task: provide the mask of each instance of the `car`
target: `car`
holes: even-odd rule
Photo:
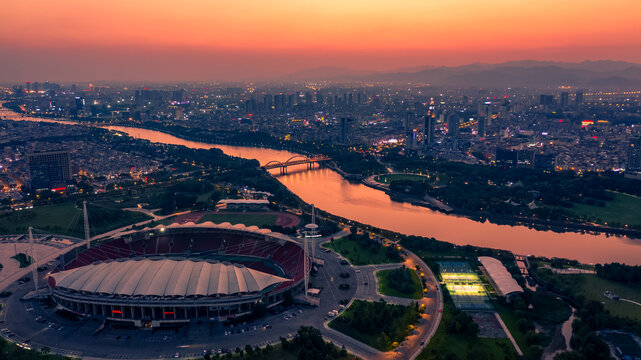
[[[358,269],[354,271],[357,273],[359,273],[362,272]]]
[[[0,292],[0,298],[4,298],[9,296],[13,293],[10,291],[2,291],[4,292]]]
[[[175,353],[174,358],[179,358],[180,356],[180,354],[179,353]]]

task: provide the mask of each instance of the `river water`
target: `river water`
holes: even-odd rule
[[[568,258],[587,263],[621,262],[633,265],[641,265],[641,241],[628,238],[603,235],[582,234],[573,232],[559,233],[535,230],[524,226],[497,225],[487,222],[483,223],[453,215],[448,215],[422,207],[392,201],[386,193],[360,184],[354,184],[345,180],[335,171],[325,168],[309,170],[303,165],[299,168],[292,167],[287,175],[278,175],[278,171],[273,172],[275,177],[303,200],[327,212],[373,226],[411,235],[426,236],[461,245],[467,244],[509,250],[517,254]],[[126,133],[135,138],[144,139],[157,143],[181,145],[193,148],[219,148],[229,155],[255,159],[264,164],[272,160],[283,161],[296,154],[290,152],[270,149],[209,144],[185,140],[157,131],[125,127],[109,126],[109,129]],[[18,120],[38,121],[40,119],[14,116],[0,109],[0,117]]]

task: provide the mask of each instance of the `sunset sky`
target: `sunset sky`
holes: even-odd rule
[[[3,2],[0,14],[0,82],[32,80],[220,80],[266,78],[317,66],[339,66],[362,70],[387,70],[420,65],[457,65],[475,62],[498,62],[523,59],[576,61],[606,59],[641,62],[641,2],[634,0],[595,1],[557,0],[402,0],[390,1],[368,0],[243,0],[231,1],[209,0],[59,0],[21,0]]]

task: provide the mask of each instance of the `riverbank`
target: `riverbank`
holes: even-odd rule
[[[482,219],[450,214],[409,203],[393,201],[386,193],[357,182],[348,181],[339,173],[327,167],[308,170],[302,165],[283,175],[273,176],[291,192],[307,204],[315,204],[316,208],[373,228],[385,229],[411,236],[434,238],[460,246],[470,245],[480,247],[509,250],[517,254],[528,254],[550,258],[554,257],[572,259],[591,264],[598,263],[620,262],[631,265],[641,265],[641,248],[638,241],[622,236],[617,237],[569,231],[562,232],[544,231],[544,225],[540,225],[535,229],[531,226],[513,226],[514,221],[491,218],[493,221],[506,223],[501,225]],[[159,131],[126,127],[114,129],[130,136],[160,144],[180,145],[198,149],[218,148],[227,154],[248,159],[255,159],[263,164],[273,160],[283,161],[297,154],[293,152],[240,146],[216,145],[185,140]],[[40,121],[52,122],[52,120],[16,116],[13,112],[5,116],[7,120]]]
[[[576,232],[576,230],[592,232],[599,234],[620,235],[626,236],[637,239],[641,239],[641,231],[629,229],[610,227],[603,225],[589,223],[569,222],[542,219],[527,217],[505,214],[492,213],[480,211],[471,211],[453,208],[434,198],[427,195],[422,199],[417,197],[390,190],[388,185],[376,181],[375,178],[380,175],[372,175],[361,182],[371,188],[385,192],[392,200],[396,201],[409,203],[413,205],[426,207],[432,210],[439,211],[447,214],[463,216],[475,221],[482,222],[489,221],[495,224],[517,226],[527,226],[539,230],[550,230],[558,232]]]

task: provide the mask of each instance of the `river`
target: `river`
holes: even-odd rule
[[[632,265],[641,265],[641,240],[604,235],[583,234],[574,232],[558,233],[551,231],[541,231],[522,226],[496,225],[488,222],[482,223],[458,216],[445,214],[422,207],[392,201],[384,192],[370,188],[364,185],[351,183],[342,178],[337,172],[326,168],[307,170],[303,164],[300,168],[290,168],[288,175],[280,175],[275,171],[274,176],[303,200],[333,214],[377,227],[411,235],[426,236],[461,245],[467,244],[509,250],[517,254],[568,258],[587,263],[621,262]],[[110,126],[106,128],[126,133],[135,138],[144,139],[159,143],[182,145],[193,148],[218,148],[230,155],[256,159],[262,164],[275,160],[283,161],[296,154],[290,152],[270,149],[209,144],[185,140],[157,131],[127,127]],[[0,110],[0,116],[17,120],[38,121],[38,118],[26,118],[18,116],[7,116],[8,112]]]

